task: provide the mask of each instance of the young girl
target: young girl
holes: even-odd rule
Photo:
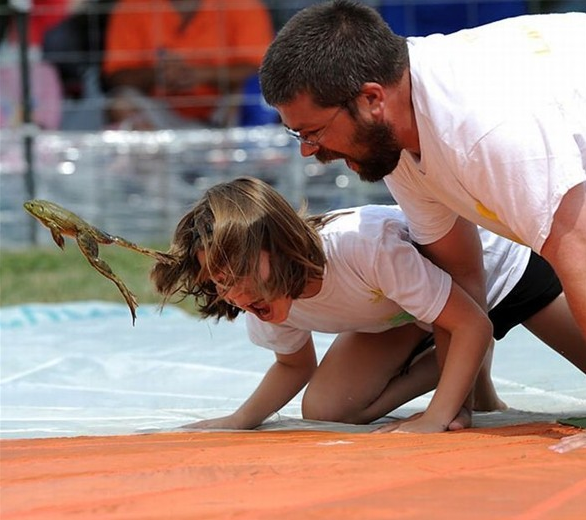
[[[586,346],[571,316],[560,285],[548,264],[524,247],[481,229],[491,322],[471,298],[443,271],[421,255],[410,241],[403,213],[397,206],[368,206],[304,218],[275,190],[256,178],[242,178],[213,186],[178,224],[169,253],[177,257],[177,264],[156,263],[151,276],[165,302],[174,295],[193,295],[202,316],[232,319],[245,310],[249,336],[253,343],[275,351],[276,360],[252,395],[231,415],[186,426],[198,428],[252,429],[286,404],[307,384],[302,403],[303,418],[353,423],[371,423],[412,398],[437,388],[426,411],[402,422],[385,425],[381,430],[436,432],[470,426],[471,419],[464,404],[483,363],[484,374],[477,383],[485,398],[484,409],[502,408],[490,381],[488,349],[492,334],[498,340],[519,322],[586,373]],[[318,367],[312,338],[312,331],[338,334]],[[437,331],[435,354],[431,351],[431,330]]]

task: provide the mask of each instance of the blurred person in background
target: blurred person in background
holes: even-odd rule
[[[108,21],[103,68],[104,78],[109,89],[106,118],[109,127],[144,130],[206,126],[228,126],[236,120],[239,107],[239,95],[245,81],[255,75],[265,52],[274,35],[271,19],[267,9],[260,0],[155,0],[147,2],[143,0],[119,0],[112,12]]]
[[[42,59],[40,48],[45,33],[65,18],[72,7],[71,0],[33,0],[27,11],[25,3],[21,5],[8,0],[0,0],[0,128],[12,128],[20,126],[23,122],[23,84],[21,74],[21,42],[19,32],[19,15],[22,21],[21,28],[26,26],[26,47],[25,58],[28,62],[31,94],[31,120],[42,129],[58,129],[62,114],[62,86],[56,70],[53,66]]]
[[[547,13],[580,12],[586,12],[586,0],[529,0],[532,7],[535,3],[536,12],[541,13]]]
[[[408,2],[383,1],[379,5],[378,11],[395,33],[405,36],[424,36],[436,33],[449,33],[510,17],[528,14],[529,10],[529,3],[525,0],[416,0]]]
[[[54,65],[57,69],[64,88],[64,96],[69,99],[80,99],[101,94],[104,87],[100,77],[103,58],[105,33],[109,14],[117,0],[71,0],[74,4],[70,12],[65,18],[45,32],[42,41],[42,50],[43,58]]]
[[[73,7],[77,0],[32,0],[30,8],[28,11],[28,41],[30,48],[36,51],[37,53],[45,33],[65,18]],[[7,43],[13,45],[17,45],[18,41],[13,15],[17,12],[16,5],[26,7],[26,2],[17,2],[9,0],[0,0],[0,38],[3,46]]]

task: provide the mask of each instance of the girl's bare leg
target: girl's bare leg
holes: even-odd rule
[[[562,292],[553,302],[523,323],[526,328],[545,343],[568,360],[584,373],[586,373],[586,343],[576,322],[571,313],[564,294]]]
[[[435,388],[437,384],[439,372],[433,351],[429,351],[412,364],[407,374],[400,375],[400,371],[415,347],[429,334],[414,325],[406,325],[377,334],[348,332],[340,334],[333,343],[314,374],[306,390],[302,404],[303,417],[307,419],[363,424],[369,423],[385,415],[406,402]]]

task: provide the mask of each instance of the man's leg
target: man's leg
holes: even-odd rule
[[[582,182],[566,193],[555,215],[552,227],[548,238],[542,248],[541,254],[553,267],[562,284],[570,308],[584,338],[586,338],[586,200],[586,182]]]

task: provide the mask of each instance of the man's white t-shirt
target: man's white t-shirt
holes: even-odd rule
[[[372,205],[348,210],[340,210],[341,215],[326,225],[320,232],[326,257],[326,267],[321,290],[315,297],[294,300],[287,320],[279,325],[263,322],[250,312],[246,314],[248,333],[253,343],[284,354],[295,352],[305,344],[313,331],[332,333],[351,331],[376,333],[413,322],[428,330],[446,304],[451,288],[451,277],[417,251],[411,242],[404,214],[398,206],[383,206]],[[512,290],[524,273],[530,256],[530,249],[479,228],[483,247],[487,284],[488,308],[492,309]]]
[[[413,103],[419,134],[421,157],[404,151],[396,169],[385,178],[385,183],[408,217],[411,235],[419,244],[430,244],[446,235],[459,215],[494,232],[526,244],[539,253],[550,231],[554,215],[563,197],[570,189],[586,180],[586,13],[569,13],[518,17],[451,34],[408,39]]]

